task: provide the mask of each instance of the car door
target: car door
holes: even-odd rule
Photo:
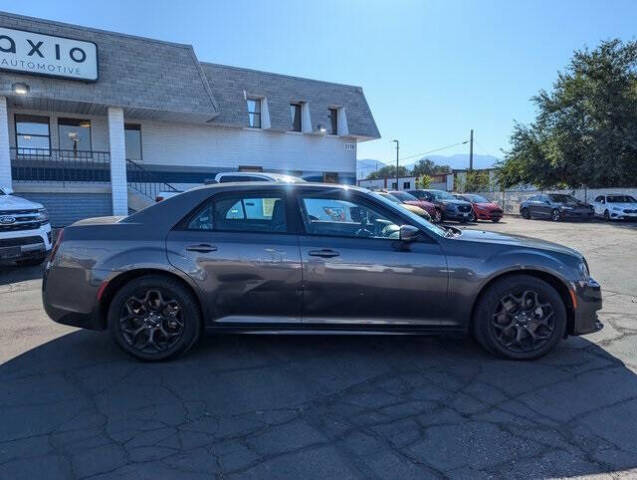
[[[534,212],[534,216],[541,217],[550,217],[552,210],[551,202],[547,195],[540,195],[537,200],[534,204],[533,210]]]
[[[594,211],[596,215],[602,215],[604,211],[605,207],[605,196],[601,195],[597,197],[596,197],[593,203]]]
[[[244,324],[269,322],[292,323],[300,322],[302,269],[297,235],[290,230],[288,197],[284,189],[251,190],[243,189],[216,194],[185,218],[167,237],[167,250],[170,263],[185,272],[194,280],[205,294],[208,317],[219,323],[229,324],[238,323]]]
[[[424,233],[421,241],[407,244],[399,240],[398,227],[409,222],[402,215],[356,192],[339,190],[320,193],[299,189],[297,201],[302,231],[299,238],[303,268],[303,322],[307,324],[361,324],[395,326],[411,324],[424,326],[441,324],[447,307],[447,291],[448,277],[446,259],[438,243]]]

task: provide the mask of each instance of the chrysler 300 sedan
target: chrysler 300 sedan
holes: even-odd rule
[[[62,232],[46,265],[43,284],[43,301],[48,315],[57,322],[90,329],[108,330],[121,349],[143,360],[161,360],[184,353],[195,344],[203,332],[266,333],[374,333],[429,334],[451,332],[471,334],[490,353],[513,359],[532,359],[549,352],[564,336],[585,334],[602,328],[595,313],[601,306],[600,286],[590,277],[586,261],[576,250],[532,238],[437,226],[377,194],[354,187],[314,184],[247,183],[206,186],[188,191],[127,217],[102,217],[77,222]]]

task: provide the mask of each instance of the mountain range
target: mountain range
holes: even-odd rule
[[[448,165],[453,169],[466,169],[469,165],[469,154],[455,154],[450,156],[440,155],[428,155],[424,157],[429,159],[440,165]],[[366,178],[369,174],[389,164],[373,159],[357,159],[357,178],[362,179]],[[491,155],[482,155],[474,154],[474,168],[479,169],[493,167],[500,159]],[[401,165],[411,169],[419,160],[415,160]]]

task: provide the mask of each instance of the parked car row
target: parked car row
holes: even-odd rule
[[[637,219],[637,200],[630,195],[618,194],[609,194],[596,196],[592,204],[580,201],[571,195],[558,193],[549,193],[532,196],[520,204],[520,213],[522,217],[527,219],[536,218],[544,218],[556,221],[567,219],[591,220],[596,216],[609,220]]]

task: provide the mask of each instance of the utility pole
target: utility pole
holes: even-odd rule
[[[394,140],[392,141],[396,143],[396,190],[399,190],[399,174],[398,170],[399,166],[399,142],[398,140]]]
[[[471,129],[470,134],[470,144],[469,163],[469,171],[473,171],[473,147],[474,137],[474,133],[473,129]]]

